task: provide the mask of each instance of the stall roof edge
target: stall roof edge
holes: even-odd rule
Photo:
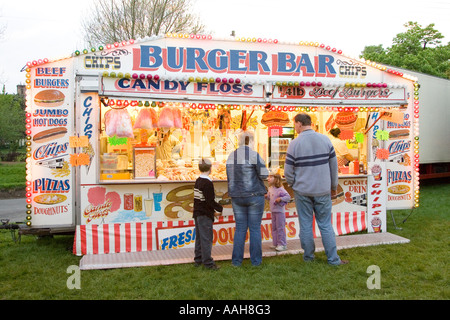
[[[117,48],[121,48],[162,39],[173,39],[186,40],[190,39],[195,40],[233,42],[244,42],[250,45],[257,44],[270,45],[274,46],[283,45],[314,47],[336,55],[340,55],[384,72],[390,74],[396,75],[402,78],[417,83],[417,79],[394,69],[397,68],[361,58],[346,55],[343,51],[334,47],[317,42],[307,41],[280,41],[277,39],[270,39],[258,37],[218,37],[216,38],[212,35],[180,33],[168,33],[164,35],[156,35],[148,36],[143,38],[126,40],[112,44],[101,45],[97,48],[93,47],[89,49],[77,50],[69,55],[52,59],[45,58],[36,60],[28,61],[21,71],[30,68],[36,67],[50,63],[79,57],[90,53]],[[397,69],[406,70],[401,68]]]

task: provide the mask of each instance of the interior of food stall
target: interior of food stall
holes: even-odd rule
[[[296,137],[293,119],[298,112],[306,112],[311,116],[313,129],[330,137],[336,148],[348,150],[349,160],[339,162],[339,172],[341,176],[367,174],[367,137],[364,133],[367,128],[368,118],[371,109],[366,107],[306,106],[271,105],[248,105],[167,101],[151,101],[120,99],[111,99],[107,97],[100,97],[100,116],[99,155],[100,171],[99,182],[129,182],[144,183],[171,181],[195,181],[199,174],[198,161],[202,158],[209,158],[213,164],[211,176],[213,180],[226,180],[225,164],[229,153],[237,148],[237,137],[243,129],[253,131],[256,139],[255,147],[270,170],[283,172],[287,148],[290,141]],[[337,138],[329,132],[335,132],[337,128],[340,134]]]

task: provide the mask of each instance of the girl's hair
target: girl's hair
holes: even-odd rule
[[[270,174],[273,178],[274,176],[274,185],[276,188],[280,188],[282,186],[282,182],[281,175],[277,173],[273,173],[275,174]]]
[[[334,128],[329,131],[331,135],[332,134],[334,137],[338,138],[338,137],[341,132],[342,131],[338,128]]]

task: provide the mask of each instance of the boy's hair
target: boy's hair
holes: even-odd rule
[[[207,172],[211,169],[212,165],[212,164],[210,160],[206,158],[202,158],[199,162],[199,168],[200,172]]]
[[[281,175],[277,173],[271,173],[270,175],[275,178],[274,181],[274,185],[276,188],[280,188],[282,186],[282,182]]]

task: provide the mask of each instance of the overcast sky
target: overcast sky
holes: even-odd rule
[[[424,27],[431,23],[435,23],[435,28],[445,36],[443,43],[450,42],[450,0],[383,0],[371,1],[343,0],[339,1],[333,0],[310,1],[298,0],[195,0],[195,10],[210,33],[216,36],[229,36],[234,29],[237,36],[270,38],[282,41],[314,41],[342,49],[344,53],[355,56],[359,55],[366,45],[377,45],[382,44],[385,48],[391,45],[395,35],[406,30],[402,25],[408,21],[416,21]],[[83,16],[87,14],[94,0],[11,0],[0,2],[0,29],[5,29],[0,42],[0,85],[6,84],[6,93],[16,93],[16,85],[25,81],[25,74],[20,71],[27,61],[46,58],[53,59],[69,55],[76,50],[85,49],[80,22]]]

